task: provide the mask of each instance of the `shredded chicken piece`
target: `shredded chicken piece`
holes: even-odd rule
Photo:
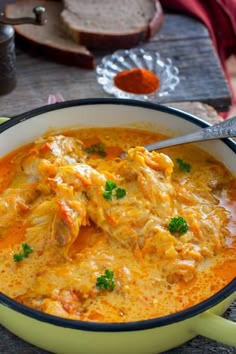
[[[193,213],[194,205],[186,210],[182,210],[191,226],[191,231],[178,239],[169,233],[167,226],[171,215],[175,215],[177,211],[175,202],[178,197],[171,181],[173,162],[167,155],[155,152],[149,152],[142,147],[131,148],[128,152],[127,157],[118,163],[113,173],[99,172],[94,168],[85,163],[81,144],[76,139],[59,136],[39,140],[23,160],[23,174],[18,177],[19,181],[25,180],[25,184],[17,188],[17,177],[14,181],[15,189],[9,188],[2,197],[0,201],[0,213],[4,213],[6,206],[11,206],[11,214],[1,218],[2,226],[7,225],[20,213],[24,212],[28,213],[25,222],[27,239],[41,250],[49,242],[60,249],[63,256],[68,257],[71,246],[79,236],[81,226],[89,225],[90,220],[111,238],[125,247],[129,244],[138,260],[143,257],[156,257],[166,260],[166,270],[172,280],[176,277],[183,277],[187,280],[194,276],[197,262],[202,259],[200,247],[192,248],[185,245],[194,242],[197,246],[200,239],[204,248],[208,250],[209,254],[213,254],[222,247],[220,239],[213,234],[216,223],[216,229],[222,225],[222,218],[217,218],[217,208],[208,212],[212,219],[202,220],[200,229],[191,215],[196,215],[197,210]],[[111,180],[126,191],[125,197],[120,199],[113,196],[112,201],[105,199],[103,195],[107,179]],[[35,181],[31,189],[25,190],[26,180]],[[174,269],[169,267],[168,260],[176,258]],[[204,240],[206,233],[209,239]]]

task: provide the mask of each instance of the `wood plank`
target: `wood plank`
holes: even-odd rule
[[[218,111],[224,111],[228,110],[231,103],[231,99],[229,89],[218,57],[214,49],[208,32],[204,25],[198,21],[190,17],[173,14],[165,14],[165,18],[163,26],[153,39],[147,43],[141,43],[140,47],[153,49],[159,52],[164,57],[170,57],[175,65],[179,68],[180,74],[180,83],[173,92],[167,96],[157,99],[159,103],[190,101],[199,101],[210,104]],[[26,48],[17,44],[17,58],[18,84],[15,90],[6,96],[0,96],[0,114],[13,115],[22,112],[26,110],[25,102],[27,102],[27,110],[44,104],[47,96],[51,93],[60,92],[67,99],[73,99],[89,97],[109,97],[96,82],[95,72],[62,65],[48,60],[41,56],[39,51],[34,50],[32,56],[32,49],[30,54],[25,51]],[[97,65],[103,56],[111,53],[105,52],[95,52]],[[10,1],[4,0],[5,3]]]
[[[175,65],[178,67],[180,76],[180,83],[172,94],[168,97],[163,98],[161,102],[169,102],[170,98],[176,101],[200,101],[213,106],[218,111],[222,111],[227,110],[231,103],[228,84],[223,71],[221,64],[209,38],[196,38],[195,40],[189,39],[175,41],[174,43],[168,41],[164,42],[156,40],[152,41],[148,46],[144,44],[144,48],[146,47],[154,49],[161,53],[165,57],[170,57]]]
[[[166,13],[164,19],[164,23],[155,37],[157,40],[164,41],[169,41],[182,40],[186,38],[194,40],[196,38],[209,38],[209,33],[207,28],[199,21],[193,17],[185,16],[181,14],[172,14]]]
[[[33,57],[19,49],[17,51],[17,59],[18,83],[16,89],[6,96],[0,96],[0,109],[1,115],[13,115],[45,104],[47,97],[50,93],[60,92],[66,100],[91,97],[109,97],[97,83],[95,72],[67,66],[50,61],[38,55]],[[174,46],[169,42],[160,42],[156,41],[145,45],[145,47],[158,50],[165,57],[169,57],[173,59],[173,63],[179,68],[180,74],[180,83],[174,92],[167,96],[162,98],[157,102],[162,103],[188,101],[199,101],[207,103],[211,105],[217,110],[222,111],[227,110],[230,105],[231,101],[227,84],[218,59],[211,45],[210,39],[205,39],[195,39],[194,43],[190,40],[178,40],[178,46]],[[101,53],[97,58],[97,64],[101,59]]]
[[[16,1],[12,0],[1,0],[0,3],[0,10],[1,12],[4,11],[6,4],[14,3]]]

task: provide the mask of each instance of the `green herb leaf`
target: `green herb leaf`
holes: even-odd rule
[[[114,290],[114,289],[116,285],[115,281],[113,280],[114,276],[114,272],[110,270],[106,269],[104,273],[104,274],[97,278],[96,285],[97,288],[101,290],[110,290],[110,291]]]
[[[112,191],[104,191],[103,194],[104,199],[111,201],[112,199]]]
[[[115,192],[116,194],[117,199],[120,199],[125,197],[126,195],[126,190],[122,188],[116,188]]]
[[[191,165],[185,162],[181,159],[180,158],[176,158],[176,162],[178,163],[179,167],[180,170],[186,172],[188,172],[188,174],[191,170]]]
[[[13,258],[15,262],[19,262],[23,260],[24,257],[23,254],[19,253],[21,254],[15,254],[14,253]]]
[[[172,217],[168,225],[168,230],[169,230],[171,234],[178,236],[179,234],[179,236],[186,233],[188,231],[189,227],[185,219],[180,216],[176,217]]]
[[[107,180],[105,186],[105,190],[107,191],[111,191],[113,190],[117,187],[115,182],[111,180]]]
[[[103,193],[103,197],[107,200],[112,201],[112,197],[114,196],[118,199],[125,197],[126,193],[125,189],[117,187],[116,183],[115,182],[111,180],[107,180],[105,186],[105,190]]]
[[[14,254],[13,257],[13,258],[15,262],[19,262],[23,260],[23,259],[28,257],[29,255],[29,254],[33,252],[33,250],[28,244],[24,243],[20,246],[22,247],[22,252],[18,254]]]
[[[105,146],[102,144],[94,144],[84,150],[86,153],[91,154],[97,154],[101,156],[102,157],[106,157]]]
[[[23,242],[22,246],[24,257],[27,258],[29,254],[33,252],[33,250],[28,244],[24,243]]]

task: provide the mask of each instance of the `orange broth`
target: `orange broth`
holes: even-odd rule
[[[181,146],[150,153],[141,148],[128,149],[164,139],[162,134],[127,128],[91,128],[64,132],[63,135],[46,137],[12,152],[0,159],[0,291],[24,304],[50,314],[67,318],[87,321],[126,322],[153,318],[174,313],[194,305],[211,296],[229,283],[236,276],[235,243],[236,219],[235,213],[236,197],[236,179],[222,164],[207,153],[192,145]],[[184,234],[172,234],[169,227],[170,219],[182,216],[189,226]],[[98,286],[98,279],[105,275],[106,270],[111,271],[114,288],[103,288]],[[116,185],[112,192],[111,200],[105,199],[106,181],[113,181]],[[176,159],[180,159],[191,167],[189,172],[182,171]],[[115,195],[117,187],[125,190],[125,195],[119,198]],[[32,248],[29,254],[23,255],[23,243]],[[129,155],[122,162],[118,156],[129,149]],[[22,259],[16,261],[15,255],[21,255]]]

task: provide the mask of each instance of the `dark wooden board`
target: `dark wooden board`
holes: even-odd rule
[[[174,64],[179,68],[181,81],[174,91],[167,96],[161,98],[158,102],[162,103],[188,101],[199,101],[207,103],[211,105],[218,111],[225,111],[229,109],[231,102],[230,92],[218,57],[213,46],[207,30],[202,24],[194,19],[180,15],[166,14],[162,28],[150,42],[140,44],[141,47],[154,49],[160,52],[162,56],[171,58]],[[86,70],[59,64],[46,59],[38,51],[34,51],[34,55],[30,54],[21,45],[17,45],[17,73],[18,83],[16,88],[9,94],[5,96],[0,96],[0,115],[6,114],[10,116],[38,106],[44,104],[46,98],[49,93],[61,92],[65,99],[75,99],[89,97],[109,97],[96,82],[95,71]],[[102,57],[109,53],[101,52],[95,52],[96,63],[99,63]]]

